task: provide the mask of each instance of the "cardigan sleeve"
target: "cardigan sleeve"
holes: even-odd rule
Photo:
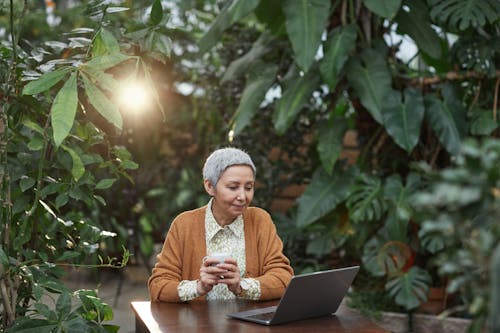
[[[179,302],[180,301],[177,288],[181,280],[181,276],[182,264],[181,260],[182,256],[180,252],[182,246],[176,219],[174,220],[168,232],[162,249],[157,258],[157,262],[148,281],[149,292],[151,301]]]
[[[259,281],[261,289],[261,300],[267,300],[279,298],[282,296],[293,275],[293,270],[288,259],[283,252],[283,245],[282,241],[277,233],[276,228],[268,213],[266,213],[259,217],[260,221],[256,221],[259,227],[257,246],[259,254],[259,260],[262,264],[261,269],[261,275],[255,278]]]

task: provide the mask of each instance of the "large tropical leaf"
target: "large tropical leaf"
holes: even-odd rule
[[[414,40],[418,47],[432,58],[438,59],[442,56],[441,44],[441,40],[436,32],[432,27],[429,15],[429,10],[426,5],[422,0],[405,0],[404,4],[404,8],[408,8],[408,10],[400,10],[394,20],[398,23],[398,31],[409,36]]]
[[[407,234],[407,229],[409,220],[412,215],[411,202],[411,197],[421,183],[420,177],[415,173],[410,173],[406,179],[406,184],[403,184],[400,176],[396,174],[390,176],[386,179],[383,190],[384,196],[390,203],[391,208],[390,208],[386,222],[386,231],[390,238],[394,240],[405,241]]]
[[[426,117],[432,129],[435,133],[441,143],[450,154],[455,155],[459,153],[462,138],[466,131],[464,118],[465,116],[465,109],[454,99],[453,95],[450,91],[451,88],[445,88],[443,91],[444,101],[439,99],[434,95],[427,95],[425,99],[426,109]]]
[[[307,72],[314,61],[314,59],[321,42],[321,37],[326,25],[328,19],[330,15],[330,1],[324,0],[289,0],[284,3],[283,9],[286,17],[286,28],[295,56],[295,60],[302,70]]]
[[[251,121],[253,117],[259,109],[259,106],[262,102],[267,92],[275,80],[276,74],[278,69],[276,65],[262,64],[254,68],[255,73],[248,78],[248,82],[243,92],[240,102],[232,120],[234,133],[235,136],[239,134]]]
[[[121,130],[123,121],[120,113],[116,104],[111,102],[107,97],[98,87],[94,85],[91,81],[86,75],[82,73],[81,77],[82,77],[86,94],[90,103],[103,117],[117,128]]]
[[[357,36],[356,27],[355,25],[350,25],[348,26],[334,29],[325,43],[325,54],[320,63],[320,71],[323,79],[329,86],[333,90],[339,80],[339,76],[352,50],[354,49]]]
[[[424,270],[414,265],[408,272],[389,281],[386,285],[386,290],[388,290],[390,296],[394,298],[396,303],[404,307],[408,310],[416,309],[421,303],[427,301],[427,295],[431,279],[430,275]]]
[[[283,0],[266,0],[260,2],[254,12],[259,21],[267,25],[270,32],[275,35],[286,35],[285,24],[285,16],[282,8]]]
[[[341,117],[334,117],[331,121],[320,124],[318,131],[318,139],[317,150],[322,164],[327,173],[331,174],[343,148],[343,139],[348,127],[347,120]]]
[[[401,5],[402,0],[363,0],[364,5],[373,12],[379,16],[385,18],[392,19],[399,9]]]
[[[252,46],[252,47],[246,54],[239,58],[231,62],[223,76],[221,80],[222,83],[233,80],[234,79],[247,71],[250,66],[254,63],[260,60],[261,56],[266,53],[270,49],[271,43],[273,39],[271,35],[265,32],[257,39],[257,40]]]
[[[198,44],[199,45],[200,53],[204,53],[214,46],[219,41],[223,31],[230,27],[233,24],[250,13],[256,8],[260,1],[261,0],[234,0],[224,8],[207,31],[200,40]]]
[[[313,91],[319,86],[320,80],[319,76],[315,70],[311,70],[304,75],[295,79],[286,89],[277,104],[275,112],[273,115],[274,126],[278,133],[283,134],[294,121],[302,108],[308,101]]]
[[[297,226],[302,227],[307,226],[330,212],[337,207],[337,205],[346,199],[349,193],[349,190],[358,171],[352,168],[345,171],[338,169],[332,175],[328,175],[322,168],[318,168],[314,173],[311,182],[306,190],[298,200],[298,210],[296,220]]]
[[[492,24],[500,19],[500,2],[497,0],[428,0],[430,8],[430,14],[433,19],[440,22],[448,22],[449,26],[455,29],[465,30],[471,27],[476,28],[482,27],[486,24]]]
[[[425,112],[425,108],[423,102],[421,91],[413,88],[409,88],[404,91],[404,101],[401,100],[401,92],[393,90],[385,96],[385,103],[382,109],[383,123],[388,133],[400,147],[410,153],[419,141],[420,131]]]
[[[363,253],[362,258],[363,268],[367,270],[370,274],[376,277],[383,277],[386,273],[381,265],[379,265],[378,254],[381,248],[387,241],[386,237],[378,234],[366,242],[363,247]]]
[[[347,64],[346,71],[349,82],[352,86],[359,97],[362,105],[369,111],[372,116],[378,123],[383,124],[382,116],[383,98],[391,89],[392,79],[383,54],[373,49],[365,49],[360,56],[352,58]]]
[[[23,92],[24,95],[33,95],[45,91],[49,89],[63,79],[71,69],[70,67],[65,67],[67,68],[62,68],[54,71],[48,72],[42,75],[38,79],[31,81],[24,87]]]
[[[378,220],[387,209],[387,204],[383,196],[383,187],[380,178],[376,177],[372,177],[366,174],[361,174],[356,181],[356,182],[351,189],[350,194],[347,200],[346,204],[349,210],[350,218],[354,221],[358,222]]]
[[[74,71],[64,85],[59,91],[55,98],[51,108],[51,120],[53,131],[53,136],[55,144],[58,147],[70,132],[73,125],[77,109],[78,100],[77,85],[77,75]]]

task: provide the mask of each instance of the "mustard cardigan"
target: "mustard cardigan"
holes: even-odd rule
[[[157,262],[148,281],[150,297],[152,301],[180,302],[177,289],[181,280],[194,280],[199,279],[199,272],[203,257],[206,256],[205,223],[205,213],[207,205],[194,210],[183,212],[174,219],[167,234],[162,250],[157,257]],[[262,209],[255,207],[248,207],[243,214],[245,239],[246,271],[245,277],[255,278],[260,282],[261,292],[261,300],[277,299],[281,297],[293,274],[289,259],[282,253],[283,245],[269,214]],[[200,297],[196,299],[201,301],[205,297]]]

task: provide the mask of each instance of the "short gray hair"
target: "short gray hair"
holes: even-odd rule
[[[235,148],[228,147],[224,148],[218,149],[211,153],[206,160],[203,169],[203,176],[204,180],[209,180],[211,184],[215,187],[220,177],[225,170],[229,167],[236,165],[246,165],[250,166],[252,170],[255,178],[256,172],[256,168],[251,158],[247,153],[242,150]]]

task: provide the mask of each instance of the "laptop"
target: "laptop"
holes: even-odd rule
[[[345,295],[346,295],[359,269],[359,266],[352,266],[343,268],[298,275],[293,276],[282,297],[277,306],[266,307],[227,314],[228,317],[252,322],[265,325],[271,325],[280,324],[310,318],[329,315],[336,312]]]

